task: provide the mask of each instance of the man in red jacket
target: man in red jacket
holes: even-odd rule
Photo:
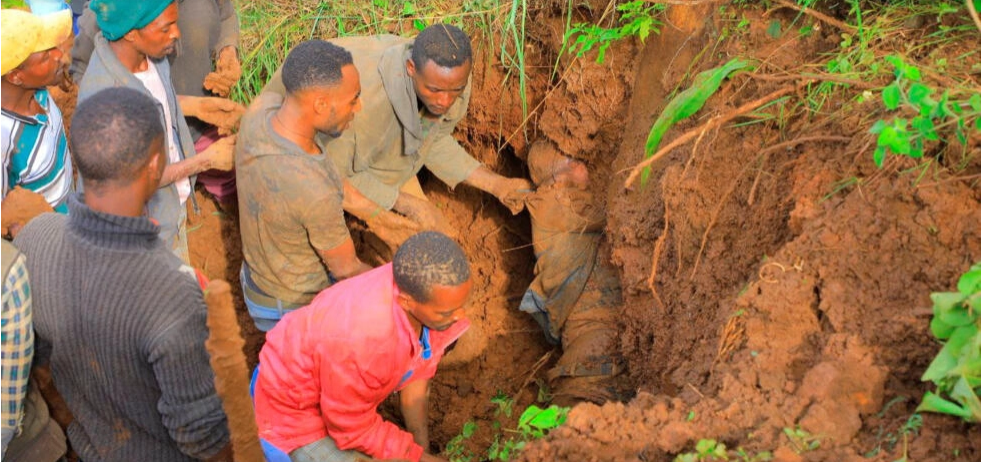
[[[393,262],[331,286],[319,294],[310,305],[289,313],[268,333],[253,380],[256,417],[263,445],[269,461],[346,461],[364,457],[427,461],[442,460],[425,452],[429,445],[427,417],[429,383],[447,347],[461,336],[471,324],[463,312],[472,288],[469,264],[461,248],[451,238],[437,232],[424,232],[410,237],[396,252]],[[382,419],[375,408],[394,391],[400,391],[400,404],[407,432]]]

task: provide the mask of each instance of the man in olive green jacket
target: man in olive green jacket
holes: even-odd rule
[[[361,80],[363,109],[355,118],[352,128],[335,139],[324,139],[326,151],[344,179],[346,211],[363,220],[391,246],[421,229],[432,229],[457,234],[446,226],[441,212],[424,195],[415,175],[424,167],[452,188],[463,182],[492,194],[515,214],[524,209],[523,197],[530,192],[531,184],[525,179],[504,177],[491,171],[466,152],[451,135],[459,121],[466,115],[471,89],[472,54],[469,37],[453,25],[436,24],[427,28],[414,39],[389,35],[339,38],[330,41],[351,51]],[[392,210],[410,219],[413,223],[394,225],[394,219],[377,220]],[[263,90],[284,93],[278,72]]]

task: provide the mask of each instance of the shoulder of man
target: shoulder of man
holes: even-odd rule
[[[68,221],[68,217],[62,214],[48,212],[37,216],[29,221],[21,230],[14,239],[13,244],[26,256],[30,258],[32,253],[46,251],[51,243],[62,235],[67,226]]]

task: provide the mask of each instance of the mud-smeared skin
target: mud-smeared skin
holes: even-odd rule
[[[205,301],[208,308],[207,325],[210,333],[205,345],[210,357],[210,363],[215,374],[215,386],[227,416],[235,460],[239,462],[261,462],[265,460],[259,443],[257,427],[249,390],[249,372],[242,350],[245,342],[241,337],[229,284],[222,280],[212,280],[205,289]]]

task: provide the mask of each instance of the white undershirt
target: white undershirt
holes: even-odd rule
[[[178,150],[179,143],[177,133],[175,132],[168,100],[167,96],[167,92],[160,76],[152,62],[148,59],[147,61],[148,67],[146,71],[138,72],[133,75],[138,78],[157,101],[162,104],[164,112],[166,125],[166,135],[170,141],[167,143],[168,149],[168,156],[170,164],[174,164],[181,161],[182,159]],[[189,179],[186,177],[175,181],[181,204],[186,202],[191,193],[191,184]]]

